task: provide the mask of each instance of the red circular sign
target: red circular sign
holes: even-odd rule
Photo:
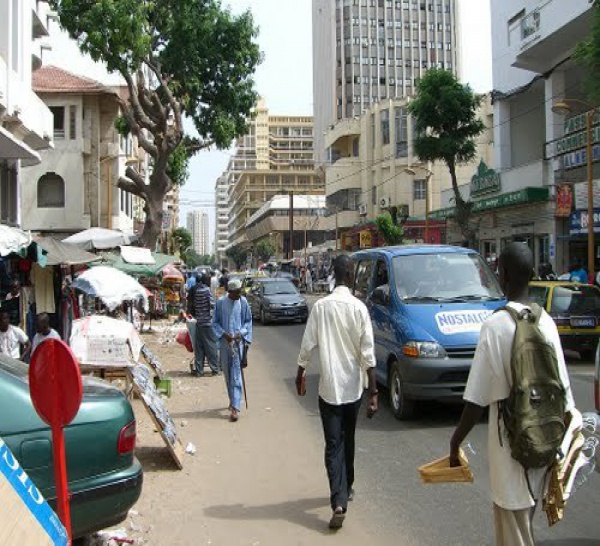
[[[33,404],[37,412],[46,423],[54,427],[62,427],[70,423],[77,414],[82,398],[83,391],[81,375],[77,360],[68,345],[61,340],[53,339],[47,339],[37,346],[32,357],[29,369],[29,375],[30,393]]]

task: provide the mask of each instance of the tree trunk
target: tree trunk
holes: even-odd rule
[[[153,251],[156,247],[156,244],[162,230],[163,216],[163,204],[164,194],[159,195],[160,192],[148,192],[147,199],[144,208],[146,215],[143,231],[140,240],[143,245]]]
[[[451,178],[456,207],[456,214],[455,218],[461,232],[463,246],[472,247],[474,242],[474,233],[470,226],[470,219],[472,204],[470,201],[466,202],[460,193],[457,180],[456,171],[456,164],[452,161],[447,162]]]

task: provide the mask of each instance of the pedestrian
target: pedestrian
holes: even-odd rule
[[[241,363],[246,344],[252,344],[252,314],[246,298],[241,296],[241,280],[236,278],[228,282],[227,293],[217,301],[213,320],[213,326],[216,336],[219,341],[220,363],[225,379],[229,400],[230,421],[234,422],[238,420],[240,414],[242,390],[243,389]]]
[[[219,279],[219,287],[224,289],[227,290],[227,284],[229,280],[229,274],[228,269],[224,268],[221,276]]]
[[[210,290],[213,298],[216,302],[217,295],[217,291],[219,287],[219,281],[217,275],[217,271],[213,270],[211,273],[210,282]]]
[[[552,264],[548,262],[539,264],[538,272],[539,280],[547,280],[551,281],[557,279],[557,275],[553,270]]]
[[[365,305],[350,293],[354,278],[353,261],[347,256],[339,256],[334,263],[336,286],[332,294],[316,302],[309,316],[303,338],[299,356],[296,383],[298,394],[303,395],[306,369],[310,362],[313,349],[318,348],[320,365],[319,406],[325,442],[325,462],[330,488],[330,502],[333,513],[328,527],[338,530],[343,524],[349,500],[353,500],[355,441],[356,423],[365,386],[363,376],[366,371],[368,378],[368,394],[367,417],[371,417],[378,411],[378,393],[375,375],[375,364],[373,330],[368,311]]]
[[[309,294],[313,292],[313,281],[312,272],[310,268],[309,267],[306,271],[306,290]]]
[[[205,356],[213,376],[218,375],[219,371],[217,340],[212,324],[213,314],[215,304],[210,289],[210,278],[206,273],[198,280],[193,292],[192,315],[196,320],[195,337],[195,356],[194,360],[195,366],[195,375],[203,376]]]
[[[31,354],[33,354],[38,346],[44,341],[48,339],[55,339],[60,340],[61,338],[57,331],[50,327],[50,316],[46,313],[41,313],[37,315],[36,332],[32,343]]]
[[[588,282],[588,276],[587,272],[580,261],[578,260],[571,264],[569,271],[570,274],[569,279],[570,282],[578,282],[584,284]]]
[[[10,292],[6,295],[4,303],[2,305],[3,310],[6,310],[9,314],[10,325],[20,326],[21,320],[21,288],[19,280],[13,279],[10,285]]]
[[[25,360],[29,354],[31,348],[31,344],[25,332],[17,326],[10,324],[10,316],[8,311],[4,309],[0,311],[0,353],[4,354],[13,358]],[[21,346],[23,349],[21,353]]]
[[[489,406],[488,433],[488,457],[496,541],[497,546],[533,546],[532,518],[537,496],[542,490],[547,468],[531,468],[527,470],[513,457],[508,434],[499,405],[507,402],[513,385],[513,377],[521,377],[525,373],[512,370],[512,349],[517,327],[515,321],[507,310],[502,310],[490,316],[483,325],[464,394],[465,408],[450,443],[450,465],[456,467],[459,463],[459,446],[483,415],[485,408]],[[499,257],[499,281],[508,299],[507,306],[519,313],[531,309],[528,291],[528,285],[533,273],[533,255],[526,244],[515,242],[506,246]],[[551,317],[543,309],[537,326],[545,341],[553,347],[558,367],[557,372],[565,392],[565,409],[568,413],[574,406],[563,354],[557,329]]]

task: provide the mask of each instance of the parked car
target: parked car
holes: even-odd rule
[[[272,322],[300,320],[304,324],[308,317],[308,305],[306,300],[299,292],[295,285],[289,279],[275,278],[265,278],[256,280],[247,297],[251,308],[253,317],[260,317],[261,323],[265,324]]]
[[[290,281],[297,288],[301,287],[300,286],[300,280],[297,276],[290,272],[284,271],[277,271],[270,277],[278,279],[285,279]]]
[[[398,419],[405,419],[413,416],[416,400],[457,400],[462,398],[478,339],[481,326],[485,319],[506,302],[496,278],[482,258],[473,250],[451,246],[421,245],[408,245],[358,251],[351,256],[357,264],[353,294],[367,304],[373,324],[377,365],[376,372],[378,382],[388,388],[391,408]]]
[[[136,423],[131,405],[120,390],[102,381],[85,377],[83,401],[75,419],[65,430],[65,439],[73,535],[76,538],[116,524],[126,519],[129,510],[137,501],[141,493],[143,477],[142,467],[135,457]],[[28,366],[18,361],[0,354],[0,435],[36,486],[55,510],[56,506],[52,457],[51,431],[37,414],[31,402],[28,380]]]
[[[582,358],[591,360],[594,356],[600,333],[600,289],[596,286],[565,281],[531,281],[530,286],[530,297],[544,308],[554,320],[557,326],[563,348],[579,352]]]

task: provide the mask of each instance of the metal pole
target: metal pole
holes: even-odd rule
[[[293,219],[294,213],[294,205],[293,190],[289,190],[289,239],[290,237],[288,252],[288,259],[293,260],[293,246],[294,230],[293,223],[294,217]]]
[[[336,206],[335,217],[335,249],[337,252],[338,248],[338,212],[339,210]]]
[[[429,236],[429,225],[430,203],[430,186],[431,178],[432,174],[430,172],[426,177],[425,182],[426,186],[425,188],[426,192],[425,199],[425,242],[427,245],[430,241]]]
[[[593,109],[587,112],[587,167],[588,201],[588,278],[592,282],[595,277],[594,272],[595,260],[594,253],[595,249],[594,238],[594,203],[593,170],[593,160],[592,156],[593,152],[592,143],[592,121],[597,110]]]

